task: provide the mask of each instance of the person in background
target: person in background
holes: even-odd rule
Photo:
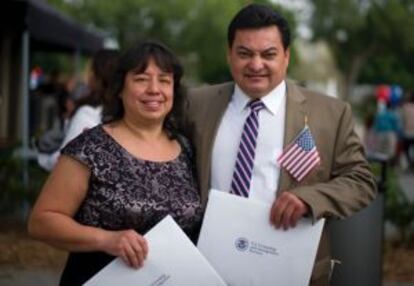
[[[120,257],[127,265],[137,268],[142,266],[148,253],[148,245],[143,235],[169,213],[193,241],[197,238],[201,221],[202,212],[192,157],[192,149],[187,140],[177,132],[176,117],[181,98],[181,87],[180,82],[183,72],[182,68],[176,56],[163,44],[150,41],[134,45],[121,56],[114,75],[113,85],[103,111],[103,123],[85,131],[63,148],[57,164],[44,186],[31,214],[28,225],[29,234],[33,237],[70,252],[61,280],[60,285],[80,286],[106,265],[115,257]]]
[[[95,53],[91,62],[90,72],[88,82],[89,91],[75,102],[75,110],[73,111],[59,148],[51,153],[45,153],[39,152],[37,157],[38,163],[42,168],[48,171],[51,171],[55,165],[60,154],[61,149],[69,142],[86,129],[93,127],[101,123],[102,113],[102,105],[105,95],[108,90],[111,78],[119,53],[115,50],[107,50],[103,49]]]
[[[58,150],[68,128],[70,120],[75,109],[75,101],[66,83],[65,75],[61,74],[56,70],[52,70],[49,75],[39,77],[44,79],[33,85],[35,89],[31,91],[32,96],[30,98],[31,104],[30,108],[34,111],[30,113],[31,135],[33,136],[34,146],[39,153],[50,154]]]
[[[241,9],[232,20],[228,28],[228,46],[227,57],[234,82],[226,83],[190,90],[183,114],[182,128],[194,145],[202,202],[206,203],[209,189],[216,189],[270,204],[269,220],[275,227],[286,229],[293,228],[301,217],[311,217],[314,221],[324,218],[346,218],[369,204],[376,196],[376,184],[365,157],[363,147],[354,129],[350,105],[337,99],[306,90],[287,80],[286,76],[290,55],[290,35],[288,23],[284,17],[266,5],[250,4]],[[331,266],[327,227],[324,228],[309,285],[328,285]],[[293,154],[304,154],[292,158],[286,147],[299,148]]]
[[[411,150],[414,143],[414,92],[411,92],[407,100],[403,103],[401,112],[402,114],[402,141],[403,149],[410,168],[414,166],[414,158],[413,156],[414,150]]]
[[[378,104],[377,112],[374,118],[373,124],[370,136],[372,137],[371,142],[367,147],[369,152],[371,152],[384,155],[393,165],[397,163],[398,155],[398,142],[400,137],[401,131],[401,122],[397,112],[395,111],[396,107],[382,101],[379,101]]]

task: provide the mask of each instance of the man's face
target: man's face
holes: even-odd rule
[[[246,94],[252,98],[260,98],[266,95],[280,83],[285,78],[289,61],[289,49],[284,49],[279,29],[274,26],[255,29],[248,29],[236,30],[235,37],[232,47],[228,51],[227,55],[232,75],[234,80]]]

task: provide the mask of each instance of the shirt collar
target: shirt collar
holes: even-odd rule
[[[265,106],[268,111],[272,114],[276,114],[286,95],[286,84],[284,80],[266,95],[261,98],[261,99]],[[246,108],[248,103],[252,99],[244,93],[240,87],[236,83],[232,100],[237,111],[242,112]]]

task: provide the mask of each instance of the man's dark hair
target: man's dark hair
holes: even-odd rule
[[[228,44],[231,49],[235,38],[236,31],[246,29],[256,29],[263,28],[271,26],[276,26],[279,30],[281,34],[282,40],[283,45],[285,50],[289,47],[290,43],[290,31],[288,23],[286,19],[282,15],[275,11],[270,7],[265,5],[259,4],[250,4],[241,9],[235,16],[232,20],[228,28],[228,35],[227,33]]]

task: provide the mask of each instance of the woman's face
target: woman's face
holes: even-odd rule
[[[150,59],[147,67],[145,71],[141,73],[136,73],[132,71],[127,73],[124,82],[124,87],[121,93],[121,97],[124,105],[125,112],[124,116],[130,118],[135,121],[146,122],[156,122],[162,123],[168,113],[171,111],[173,103],[173,94],[174,82],[172,73],[164,72],[158,67],[153,59]]]

